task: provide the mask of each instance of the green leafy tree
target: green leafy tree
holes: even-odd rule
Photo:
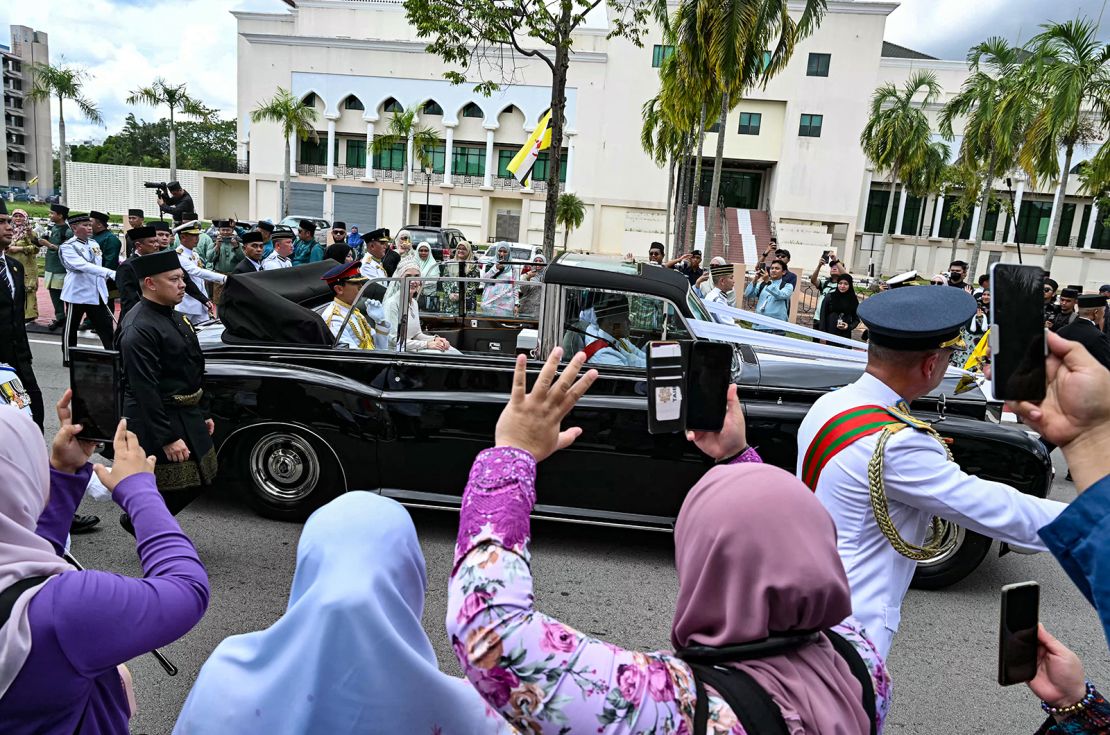
[[[1028,48],[1033,54],[1025,66],[1025,83],[1014,88],[1011,103],[1018,104],[1018,98],[1032,97],[1036,106],[1035,114],[1027,130],[1019,155],[1020,162],[1035,184],[1038,177],[1060,182],[1055,195],[1053,211],[1057,212],[1050,225],[1043,267],[1051,270],[1060,224],[1060,213],[1076,147],[1090,144],[1105,136],[1110,127],[1110,45],[1098,40],[1098,25],[1089,19],[1077,19],[1063,23],[1042,25],[1043,31],[1029,41]],[[1061,148],[1065,152],[1062,171],[1059,156]]]
[[[1023,51],[999,37],[993,37],[969,49],[967,58],[970,72],[960,90],[945,106],[940,117],[940,129],[950,141],[954,136],[953,123],[958,117],[965,120],[960,156],[967,161],[974,162],[982,169],[985,180],[979,219],[969,260],[968,280],[972,281],[976,273],[988,213],[991,209],[992,188],[995,178],[1003,176],[1016,165],[1022,137],[1029,123],[1031,108],[1028,96],[1022,95],[1012,98],[1010,104],[1003,105],[1019,82]]]
[[[944,185],[947,190],[955,193],[955,198],[949,206],[944,218],[957,222],[952,239],[950,261],[956,260],[958,240],[968,219],[972,216],[975,208],[978,204],[982,186],[982,181],[980,171],[975,163],[961,159],[945,168]]]
[[[709,200],[710,213],[718,207],[725,140],[729,112],[747,90],[758,84],[763,85],[788,64],[797,42],[810,34],[819,24],[826,7],[826,0],[806,0],[797,21],[790,13],[787,0],[683,0],[672,22],[675,38],[676,56],[683,71],[680,76],[687,91],[698,89],[703,98],[712,97],[719,105],[717,141]],[[720,213],[707,219],[704,257],[709,260]]]
[[[690,145],[690,134],[675,126],[672,120],[662,112],[658,95],[645,102],[642,108],[643,126],[641,132],[641,147],[657,166],[667,166],[668,172],[664,242],[670,241],[672,206],[675,196],[677,163],[684,158]]]
[[[891,184],[877,257],[876,272],[882,273],[888,232],[894,211],[893,199],[899,177],[907,170],[912,170],[923,164],[931,142],[931,128],[923,109],[933,103],[941,93],[941,88],[934,73],[918,71],[900,89],[890,81],[877,88],[873,94],[869,118],[860,137],[861,146],[877,170],[890,172]]]
[[[57,100],[59,116],[58,129],[59,135],[58,162],[60,173],[60,201],[64,204],[67,199],[66,161],[68,152],[66,143],[65,130],[64,104],[67,100],[73,102],[85,119],[98,125],[103,125],[103,118],[96,105],[83,95],[83,87],[89,77],[85,69],[67,65],[54,66],[49,64],[36,63],[31,65],[34,81],[29,97],[36,101],[45,101],[53,98]]]
[[[923,201],[933,195],[940,196],[945,182],[945,174],[950,153],[949,145],[941,141],[932,141],[929,146],[922,163],[908,172],[904,179],[904,189],[911,195],[919,198]],[[916,238],[911,260],[911,270],[916,269],[916,257],[924,223],[924,206],[922,206],[922,218],[919,222],[915,232]]]
[[[128,114],[120,131],[95,144],[78,144],[71,147],[70,156],[75,161],[116,165],[132,165],[162,168],[169,168],[169,150],[170,124],[168,119],[151,122],[137,120],[133,114]],[[236,166],[235,151],[236,122],[232,119],[224,120],[209,118],[194,122],[177,122],[177,144],[181,168],[209,171],[234,171]]]
[[[285,156],[282,163],[283,183],[282,217],[289,215],[290,189],[291,138],[295,135],[301,142],[309,139],[318,140],[315,128],[317,114],[314,108],[306,106],[293,96],[289,90],[279,87],[274,97],[258,104],[250,113],[251,123],[270,122],[279,125],[285,144]]]
[[[557,200],[556,217],[556,222],[564,228],[564,237],[563,252],[567,250],[570,235],[571,231],[580,228],[585,218],[585,205],[579,197],[572,193],[562,193]]]
[[[402,152],[402,179],[403,187],[402,214],[399,226],[404,226],[409,223],[410,163],[408,159],[408,142],[412,142],[412,155],[421,168],[432,166],[433,154],[439,143],[439,137],[435,130],[429,127],[419,125],[418,109],[414,107],[407,110],[393,114],[385,134],[375,137],[373,144],[373,152],[380,153],[400,145]]]
[[[169,164],[171,180],[177,180],[177,156],[175,114],[178,113],[193,117],[205,117],[213,115],[214,111],[206,107],[186,92],[186,84],[170,85],[162,78],[158,76],[151,85],[133,90],[127,98],[127,103],[132,105],[145,104],[154,107],[166,106],[169,110]]]
[[[403,0],[407,16],[420,38],[432,39],[426,50],[463,70],[447,72],[444,77],[455,84],[473,82],[481,93],[489,94],[513,79],[516,64],[523,58],[544,65],[551,72],[551,130],[543,241],[544,251],[548,259],[553,255],[565,121],[566,89],[574,33],[581,28],[592,11],[599,7],[608,14],[611,38],[624,38],[639,46],[652,18],[666,24],[667,0],[553,0],[546,2],[525,0]]]

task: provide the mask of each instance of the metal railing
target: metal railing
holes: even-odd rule
[[[485,175],[472,175],[452,174],[451,181],[456,187],[467,188],[479,188],[485,185]],[[334,165],[332,175],[342,179],[361,179],[365,177],[366,170],[364,166],[348,166]],[[374,181],[403,183],[405,174],[403,170],[373,168]],[[493,176],[491,182],[494,189],[508,191],[520,191],[524,189],[523,185],[513,177]],[[327,164],[319,164],[299,162],[295,166],[298,174],[324,177],[327,173]],[[414,170],[410,173],[412,186],[426,186],[428,182],[428,175],[421,171]],[[537,192],[547,192],[547,182],[542,180],[532,180],[531,190]],[[434,185],[442,184],[445,179],[445,173],[432,173],[430,183]],[[238,173],[250,173],[246,161],[239,161]]]

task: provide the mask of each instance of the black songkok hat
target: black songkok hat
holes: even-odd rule
[[[244,234],[241,239],[242,244],[246,245],[247,244],[257,242],[262,242],[264,238],[261,232],[252,231]]]
[[[275,228],[274,224],[270,222],[265,221],[261,221],[257,223],[256,227],[258,230],[273,233]]]
[[[132,261],[132,265],[137,275],[140,279],[166,272],[181,269],[181,264],[177,254],[174,250],[165,250],[157,253],[140,256]]]
[[[903,351],[915,351],[959,346],[960,328],[971,320],[977,309],[976,301],[964,289],[946,288],[896,288],[866,298],[859,306],[858,315],[869,331],[869,340],[877,345]]]
[[[305,219],[301,219],[298,224],[299,228],[306,230],[310,232],[315,232],[316,228],[316,223],[311,220]]]
[[[1065,298],[1078,298],[1079,294],[1079,290],[1071,287],[1063,288],[1059,293],[1060,297]]]
[[[1099,294],[1083,294],[1078,297],[1077,302],[1077,307],[1081,309],[1087,309],[1104,307],[1107,303],[1107,296]]]
[[[89,217],[100,222],[107,227],[109,220],[109,215],[98,211],[89,211]]]
[[[128,209],[128,216],[132,216],[142,218],[144,217],[144,211],[141,209]]]
[[[218,229],[220,228],[231,227],[231,222],[227,219],[219,219],[213,221],[213,225]]]
[[[58,204],[50,204],[50,210],[55,213],[62,215],[64,217],[68,217],[70,209],[66,205]]]
[[[346,230],[348,225],[343,221],[336,221],[332,223],[332,229],[341,229]]]
[[[156,237],[156,229],[152,226],[139,226],[128,231],[128,235],[133,241],[147,238]]]
[[[278,225],[274,230],[272,236],[272,240],[285,239],[294,239],[295,235],[290,227],[282,225]]]
[[[172,231],[169,223],[162,220],[156,220],[149,225],[156,233],[159,231]]]

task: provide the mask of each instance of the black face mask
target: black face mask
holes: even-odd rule
[[[961,282],[963,277],[962,273],[956,272],[950,272],[950,281],[955,282]]]

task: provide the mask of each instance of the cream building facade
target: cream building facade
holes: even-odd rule
[[[526,190],[504,168],[548,106],[550,75],[546,66],[523,57],[513,60],[512,82],[488,98],[444,80],[445,64],[425,50],[397,0],[286,0],[291,9],[281,14],[238,12],[238,127],[240,158],[249,160],[249,206],[251,218],[275,217],[279,214],[283,166],[291,170],[292,213],[340,219],[365,229],[427,223],[457,228],[474,241],[506,240],[533,243],[541,241],[545,191],[541,180]],[[900,84],[920,68],[936,72],[946,93],[927,113],[935,121],[942,103],[958,90],[968,72],[964,61],[941,61],[883,41],[886,22],[898,3],[857,0],[831,0],[819,30],[798,45],[790,65],[764,88],[754,90],[728,115],[721,203],[728,208],[730,259],[751,261],[755,239],[747,222],[766,215],[781,244],[793,249],[796,264],[816,258],[822,249],[836,249],[858,272],[866,269],[879,225],[875,210],[887,195],[890,183],[872,172],[858,142],[874,89],[886,80]],[[623,39],[606,39],[610,24],[600,8],[576,36],[568,78],[563,187],[586,202],[586,220],[568,239],[572,249],[611,253],[645,253],[651,241],[664,239],[668,171],[653,164],[640,148],[641,105],[658,91],[657,65],[667,52],[656,32],[640,48]],[[1037,190],[1015,174],[1012,184],[1023,211],[1016,228],[1004,220],[988,229],[983,259],[1012,259],[1012,239],[1022,233],[1027,261],[1052,216],[1061,217],[1065,262],[1088,246],[1087,266],[1075,268],[1075,278],[1110,270],[1100,248],[1110,248],[1110,233],[1100,227],[1090,198],[1079,197],[1074,175],[1062,211],[1051,213],[1052,189]],[[892,272],[913,263],[922,271],[946,267],[953,224],[935,200],[920,202],[898,195],[896,230],[883,271]],[[400,171],[400,148],[372,156],[374,138],[386,134],[393,111],[412,108],[441,140],[429,170]],[[292,141],[290,159],[277,126],[249,122],[250,111],[280,86],[316,108],[318,141]],[[409,176],[410,210],[402,213],[401,179]],[[717,133],[710,133],[704,143],[710,168]],[[965,240],[957,237],[959,254],[967,251]],[[1075,163],[1094,152],[1081,151]]]

